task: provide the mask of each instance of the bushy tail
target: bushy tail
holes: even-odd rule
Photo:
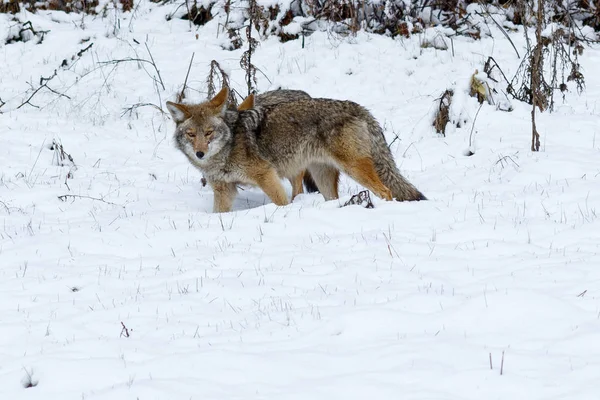
[[[418,201],[427,199],[418,189],[402,176],[398,169],[387,144],[382,129],[376,120],[372,119],[368,124],[368,130],[372,137],[372,146],[373,160],[378,174],[383,183],[391,190],[393,198],[399,201]]]

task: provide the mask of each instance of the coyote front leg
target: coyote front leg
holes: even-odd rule
[[[237,189],[235,184],[233,183],[219,181],[213,182],[209,181],[214,193],[214,199],[213,212],[217,213],[226,212],[230,212],[232,209],[233,202],[237,194]]]
[[[273,202],[275,204],[279,206],[289,205],[289,201],[287,195],[279,177],[274,169],[270,167],[267,167],[258,169],[251,177],[254,181]]]

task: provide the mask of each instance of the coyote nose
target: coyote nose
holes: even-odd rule
[[[196,154],[196,156],[200,159],[202,159],[204,155],[204,153],[200,151],[199,150]]]

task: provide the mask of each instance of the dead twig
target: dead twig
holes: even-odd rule
[[[53,74],[47,78],[42,76],[39,81],[39,85],[30,95],[26,100],[19,105],[16,109],[19,109],[25,105],[29,105],[35,108],[39,108],[40,107],[30,102],[36,94],[45,88],[51,92],[61,97],[66,98],[70,100],[71,98],[67,95],[63,93],[60,93],[48,86],[49,83],[56,77],[58,73],[58,69],[55,69]],[[71,57],[71,63],[77,60],[82,57],[84,53],[88,51],[93,45],[91,42],[87,47],[83,48]],[[63,69],[67,69],[70,63],[67,59],[63,59],[59,68]],[[0,99],[0,107],[4,104]]]
[[[183,86],[180,92],[177,97],[177,103],[181,103],[185,97],[185,91],[187,87],[187,83],[190,72],[194,58],[195,54],[195,51],[192,55],[188,68],[184,82]]]
[[[158,67],[146,42],[144,44],[150,58],[149,60],[139,57],[130,57],[119,59],[103,61],[98,62],[99,65],[117,65],[121,63],[136,62],[141,65],[146,64],[150,64],[153,68],[156,73],[156,77],[151,74],[146,68],[143,68],[146,73],[155,83],[160,84],[163,90],[165,90],[165,86],[159,71]],[[137,56],[137,51],[135,55]]]
[[[481,103],[474,118],[470,134],[469,139],[469,148],[471,148],[472,144],[472,137],[476,120],[481,109],[483,105],[483,103]]]
[[[33,377],[33,368],[30,372],[27,368],[23,367],[24,370],[27,376],[23,379],[22,384],[24,388],[32,388],[38,385],[38,380]]]
[[[53,74],[49,78],[40,77],[40,86],[32,92],[30,96],[15,109],[19,109],[27,104],[35,108],[39,108],[40,107],[35,105],[30,102],[35,95],[44,88],[46,88],[53,93],[57,94],[60,97],[64,97],[70,100],[71,99],[69,96],[57,92],[53,89],[48,86],[48,84],[51,80],[57,76],[57,70],[55,69]]]
[[[153,66],[157,74],[159,83],[161,84],[163,90],[166,90],[159,70],[154,59],[150,50],[147,44],[147,40],[144,44],[147,51],[150,57],[152,66]]]
[[[166,114],[166,112],[160,107],[153,103],[138,103],[123,109],[123,113],[122,111],[121,116],[122,117],[128,113],[129,113],[130,118],[132,114],[137,108],[145,107],[149,106],[154,108],[161,112],[162,114]]]
[[[396,132],[392,130],[392,132],[394,135],[394,139],[388,144],[388,148],[392,148],[390,147],[398,140],[400,140],[399,135],[395,133]]]
[[[391,258],[394,258],[393,252],[394,253],[395,253],[397,258],[401,258],[400,257],[398,253],[395,249],[391,243],[391,236],[388,238],[384,232],[383,234],[384,238],[386,241],[387,248]]]
[[[103,65],[114,64],[118,64],[124,62],[136,62],[152,64],[153,63],[149,60],[144,59],[140,58],[135,58],[129,57],[127,58],[119,59],[104,61],[99,61],[98,64]]]
[[[498,82],[493,78],[492,78],[491,74],[494,68],[496,68],[499,70],[506,82],[506,83],[510,85],[510,81],[509,81],[497,62],[492,56],[489,56],[484,66],[484,72],[487,74],[488,78],[496,82]],[[493,61],[493,66],[492,64]]]
[[[508,161],[506,160],[510,160],[518,169],[520,167],[518,163],[509,155],[501,157],[495,162],[495,164],[493,165],[501,164],[502,167],[504,167],[504,163]]]
[[[121,332],[120,337],[124,337],[129,338],[130,336],[129,330],[121,320],[122,331],[121,329]]]
[[[520,56],[518,51],[508,34],[502,26],[494,19],[485,6],[482,2],[483,1],[479,1],[479,3],[484,11],[484,12],[494,23],[503,34],[508,40],[513,48],[518,58],[520,59]],[[481,16],[481,13],[480,13],[476,11],[475,13]]]
[[[53,164],[60,166],[69,166],[74,167],[75,165],[73,157],[68,153],[64,149],[63,145],[53,140],[53,141],[49,149],[54,151]],[[69,162],[65,162],[66,159]]]
[[[352,196],[342,207],[344,207],[350,205],[360,205],[364,207],[365,208],[374,208],[374,204],[372,202],[368,190],[364,190],[355,195]]]
[[[66,195],[61,195],[56,197],[60,200],[64,202],[69,198],[76,199],[76,198],[83,199],[89,199],[91,200],[98,201],[111,205],[118,206],[124,208],[125,208],[125,206],[111,202],[105,200],[101,198],[94,197],[83,195],[64,194]]]
[[[6,203],[4,201],[0,200],[0,205],[2,205],[5,209],[8,214],[11,214],[12,211],[16,211],[24,215],[27,213],[22,209],[22,208],[10,206]]]

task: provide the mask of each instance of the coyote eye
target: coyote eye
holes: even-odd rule
[[[194,137],[196,136],[194,130],[190,128],[185,131],[186,135],[188,135],[190,137]]]
[[[207,137],[213,134],[214,131],[213,130],[209,130],[205,132],[205,136]]]

